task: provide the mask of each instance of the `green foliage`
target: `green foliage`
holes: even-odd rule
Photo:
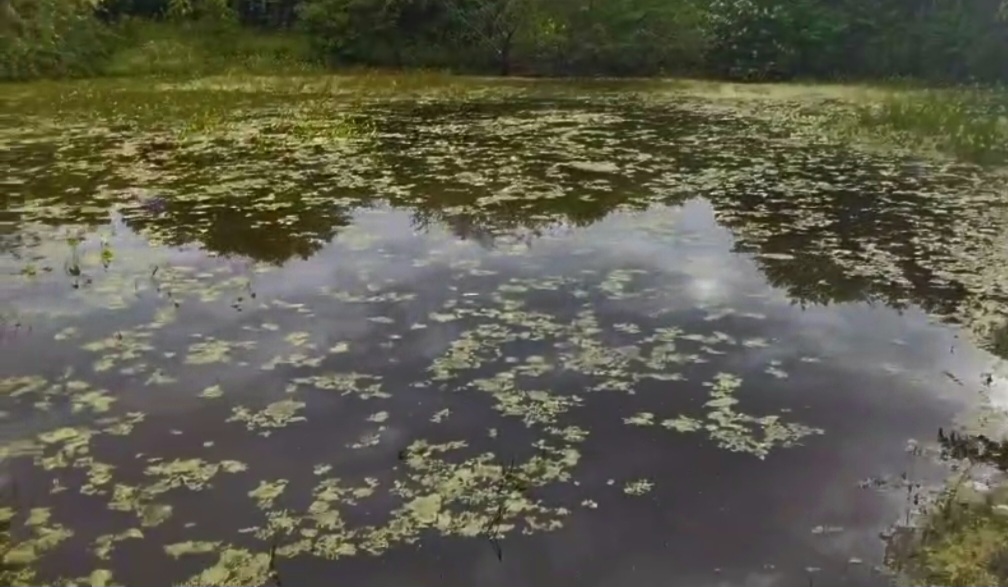
[[[140,20],[128,20],[118,25],[122,40],[120,48],[113,54],[103,69],[102,74],[120,76],[143,75],[161,75],[184,76],[214,74],[237,70],[248,72],[304,71],[312,68],[309,48],[303,36],[285,32],[257,32],[217,21],[169,23]]]
[[[234,21],[236,14],[226,0],[168,0],[164,15],[169,19],[178,22],[192,21],[224,23]]]
[[[548,20],[553,39],[543,48],[548,53],[552,51],[552,73],[653,74],[663,72],[682,73],[693,69],[701,62],[704,38],[701,22],[702,14],[698,4],[690,0],[616,0],[586,4],[566,0],[549,4]]]
[[[869,101],[858,102],[849,109],[837,110],[828,117],[828,127],[849,138],[864,139],[889,145],[912,145],[915,150],[927,149],[976,163],[1001,163],[1008,159],[1008,106],[1004,103],[1004,91],[964,88],[951,89],[907,89],[900,91],[887,92]]]
[[[93,17],[94,6],[90,0],[0,0],[0,79],[23,79],[41,76],[85,75],[95,72],[111,50],[112,36]]]
[[[402,67],[450,67],[461,70],[509,72],[513,55],[520,47],[528,47],[529,37],[541,8],[537,0],[315,0],[301,4],[300,18],[318,53],[331,63]]]
[[[319,53],[339,64],[451,66],[510,72],[513,65],[524,72],[542,74],[610,74],[623,75],[705,72],[736,79],[761,80],[806,77],[876,78],[905,77],[951,81],[1008,79],[1008,23],[995,17],[1004,10],[998,0],[913,2],[903,0],[715,0],[708,3],[685,0],[303,0],[300,13]]]
[[[251,0],[240,2],[225,0],[0,0],[0,79],[22,79],[84,75],[140,75],[153,74],[198,75],[238,69],[245,71],[272,71],[311,68],[308,46],[300,35],[281,31],[260,31],[239,27],[239,16],[233,7],[250,7]]]
[[[975,585],[1003,585],[1008,578],[1008,569],[1005,564],[1008,559],[1008,521],[1003,510],[985,501],[977,503],[956,503],[954,494],[944,497],[928,518],[924,532],[905,550],[909,551],[897,561],[899,568],[916,584],[962,586]]]
[[[973,483],[972,469],[979,465],[995,468],[1003,472],[1008,465],[1008,442],[998,437],[991,438],[982,434],[965,434],[954,431],[947,435],[940,429],[939,438],[943,456],[964,463],[963,469],[923,511],[920,524],[896,528],[888,540],[887,555],[890,565],[903,575],[906,582],[913,584],[962,586],[971,585],[1004,585],[1008,580],[1008,487],[1002,479],[991,485]]]
[[[410,66],[452,66],[464,69],[496,70],[506,74],[515,66],[529,73],[562,74],[603,73],[622,74],[651,74],[669,70],[683,71],[700,63],[702,52],[701,12],[694,0],[615,0],[585,4],[574,0],[547,2],[539,0],[306,0],[301,7],[301,19],[319,52],[334,63],[350,64]]]
[[[118,0],[102,0],[98,10],[104,20],[114,21],[126,17],[138,17],[148,19],[163,19],[172,14],[183,14],[187,19],[200,12],[218,17],[225,16],[238,19],[242,24],[271,29],[280,29],[289,27],[293,23],[297,4],[301,0]]]
[[[843,26],[835,11],[815,0],[796,0],[784,3],[773,0],[715,0],[710,7],[708,24],[712,40],[708,59],[714,71],[728,77],[751,80],[775,79],[789,77],[799,70],[823,70],[825,65],[833,61],[833,53]]]
[[[798,0],[787,2],[776,0],[717,0],[711,5],[710,26],[714,43],[707,60],[714,71],[734,78],[747,79],[789,78],[798,76],[862,78],[899,77],[959,81],[970,79],[1005,79],[1005,59],[1008,55],[1007,27],[995,18],[1000,6],[991,0],[980,0],[970,3],[946,0],[922,3],[902,0]]]
[[[915,96],[892,97],[874,108],[864,108],[860,114],[862,123],[906,134],[913,140],[937,140],[937,148],[970,160],[1004,160],[1008,146],[1008,124],[1005,119],[1003,105],[989,104],[982,97],[961,92],[932,91],[919,93]]]
[[[297,7],[301,0],[232,0],[232,6],[243,24],[269,28],[288,28],[294,23]]]
[[[517,44],[528,44],[527,34],[535,22],[537,3],[533,0],[459,0],[445,4],[449,18],[448,22],[457,32],[454,38],[473,49],[473,61],[481,65],[488,66],[495,63],[502,74],[507,75],[511,70],[513,53]]]
[[[403,56],[403,45],[411,42],[408,26],[398,27],[399,22],[403,20],[403,2],[379,0],[319,0],[302,5],[300,16],[305,29],[309,34],[314,48],[326,61],[358,63],[374,65],[401,65]]]
[[[547,75],[707,75],[752,81],[804,78],[875,79],[909,78],[937,82],[1007,81],[1008,73],[1008,11],[1003,0],[647,0],[66,0],[0,0],[0,23],[5,33],[0,40],[0,75],[6,78],[100,73],[110,52],[110,24],[130,29],[132,20],[173,22],[193,38],[158,49],[155,61],[181,64],[207,56],[217,61],[234,56],[234,67],[243,67],[244,52],[234,53],[238,27],[261,34],[286,30],[297,23],[308,38],[314,58],[336,65],[451,69],[462,72]],[[122,64],[144,59],[155,47],[127,34],[128,59],[118,58],[113,72],[139,70]],[[194,45],[216,44],[218,51],[194,50]]]

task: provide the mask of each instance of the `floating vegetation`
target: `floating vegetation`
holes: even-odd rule
[[[216,363],[224,363],[228,362],[232,359],[231,354],[235,349],[249,349],[255,347],[255,341],[249,341],[233,342],[217,340],[204,340],[206,341],[197,342],[190,345],[184,362],[191,365],[206,365]]]
[[[218,547],[213,551],[219,557],[216,563],[180,584],[193,587],[214,586],[224,587],[230,585],[265,585],[271,577],[269,553],[252,553],[247,550],[233,547]],[[183,554],[202,554],[202,546],[195,551],[185,552],[179,552],[180,557]]]
[[[295,90],[276,80],[226,79],[136,86],[57,85],[37,91],[53,99],[1,98],[0,145],[12,154],[0,238],[2,457],[36,491],[28,508],[2,509],[6,584],[133,584],[151,580],[126,557],[157,561],[166,581],[192,585],[279,584],[279,569],[313,557],[331,560],[375,555],[452,536],[484,541],[501,561],[524,535],[564,530],[572,516],[621,516],[633,496],[641,508],[659,503],[685,473],[698,484],[716,482],[679,469],[678,456],[695,450],[714,473],[746,459],[776,473],[770,454],[788,449],[816,455],[832,442],[822,414],[844,398],[796,388],[836,367],[834,347],[820,342],[818,319],[792,308],[873,301],[902,310],[914,306],[960,325],[994,351],[1006,348],[1004,181],[977,168],[851,151],[843,141],[807,134],[793,102],[705,100],[667,88],[596,87],[589,94],[550,84],[452,85],[372,94],[307,79]],[[887,356],[883,373],[894,378],[908,368]],[[71,566],[81,577],[56,576]]]
[[[297,415],[305,407],[306,403],[293,400],[283,400],[270,404],[260,411],[253,411],[244,407],[235,407],[231,416],[227,422],[244,422],[249,431],[256,431],[263,436],[268,436],[272,433],[272,429],[282,428],[292,423],[305,421],[306,417]]]
[[[623,488],[624,493],[631,496],[641,496],[651,491],[654,486],[652,482],[646,479],[641,479],[629,482]]]
[[[704,404],[709,410],[703,420],[683,415],[661,421],[661,426],[682,433],[705,432],[721,448],[729,451],[749,453],[763,460],[773,448],[794,446],[807,436],[824,433],[823,429],[813,428],[802,424],[781,422],[779,415],[755,416],[738,412],[735,407],[740,403],[735,393],[741,386],[742,380],[730,374],[718,373],[712,381],[703,384],[710,389],[710,399]],[[653,413],[641,413],[624,419],[627,424],[638,426],[649,426],[658,424]]]

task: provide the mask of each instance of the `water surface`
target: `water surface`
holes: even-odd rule
[[[7,176],[0,189],[3,428],[11,500],[13,582],[92,584],[313,584],[335,578],[358,585],[878,585],[883,531],[913,507],[904,484],[940,480],[942,471],[907,453],[976,403],[979,383],[1008,349],[1004,325],[1006,227],[1002,184],[978,168],[863,152],[797,131],[767,114],[650,85],[458,82],[418,91],[234,80],[217,85],[63,85],[8,93],[0,133]],[[808,106],[780,102],[781,114]]]

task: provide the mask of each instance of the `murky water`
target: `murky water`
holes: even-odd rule
[[[877,490],[873,478],[941,479],[941,473],[907,454],[908,441],[926,442],[976,401],[981,378],[1007,350],[1004,186],[977,169],[862,153],[799,133],[769,116],[651,87],[460,83],[424,92],[291,88],[283,82],[192,86],[60,86],[8,93],[0,131],[5,176],[0,187],[1,389],[12,541],[8,582],[100,584],[313,584],[334,578],[357,585],[879,585],[883,531],[911,507],[906,489]]]

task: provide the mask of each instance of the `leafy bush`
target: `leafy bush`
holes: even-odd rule
[[[406,66],[451,66],[463,69],[497,70],[508,74],[513,63],[530,73],[586,73],[649,74],[669,70],[696,69],[702,59],[703,35],[700,10],[694,0],[613,0],[586,5],[572,0],[543,1],[539,0],[307,0],[301,4],[300,18],[318,53],[333,63]]]
[[[750,80],[766,80],[788,78],[800,71],[828,71],[834,59],[833,51],[843,26],[834,11],[814,0],[795,0],[785,3],[774,0],[715,0],[711,5],[708,24],[712,43],[708,61],[716,72],[731,78]]]
[[[94,17],[94,3],[90,0],[0,0],[0,79],[23,79],[41,76],[58,76],[91,74],[96,72],[112,50],[114,39],[108,30]]]
[[[188,76],[221,73],[233,70],[270,72],[312,69],[309,47],[302,36],[285,32],[261,32],[245,29],[232,24],[209,21],[179,22],[157,22],[140,19],[125,19],[116,26],[121,39],[120,45],[104,67],[101,73],[118,76],[149,75]]]
[[[598,2],[585,7],[580,3],[558,1],[551,4],[547,12],[554,39],[547,45],[546,52],[552,51],[553,73],[637,75],[667,72],[681,73],[695,71],[702,61],[705,37],[702,22],[703,14],[698,4],[687,0],[613,0],[609,2]]]

